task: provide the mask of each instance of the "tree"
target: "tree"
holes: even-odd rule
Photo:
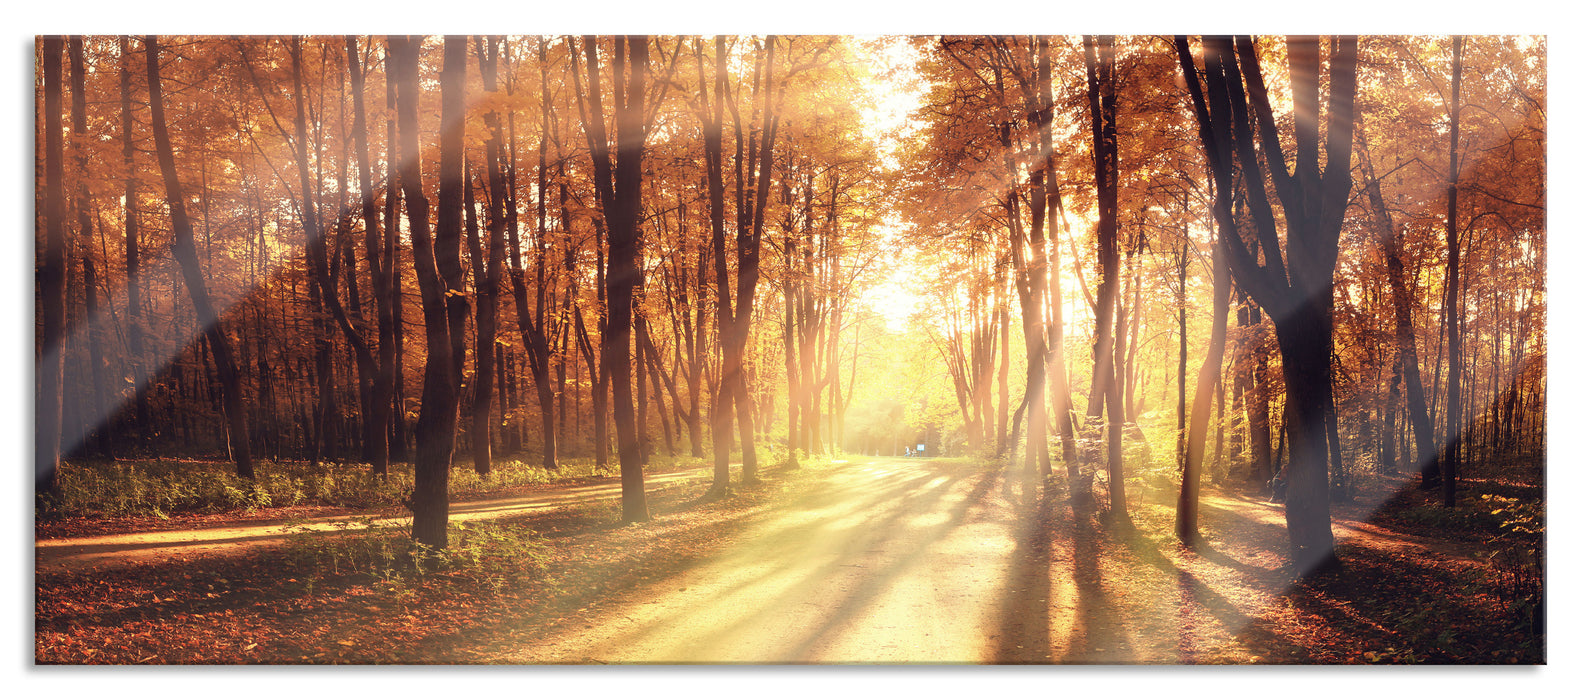
[[[413,511],[412,537],[420,544],[441,550],[447,545],[448,477],[458,418],[460,378],[453,352],[447,297],[462,293],[454,279],[442,276],[438,258],[458,258],[462,223],[462,164],[460,151],[464,125],[459,116],[464,106],[465,37],[447,37],[441,81],[442,121],[438,231],[431,234],[428,199],[423,186],[418,117],[419,87],[419,54],[424,37],[401,36],[388,38],[390,79],[396,86],[400,144],[400,177],[413,244],[414,267],[421,294],[427,352],[417,430],[417,447],[414,464],[414,491],[408,503]]]
[[[1227,318],[1230,294],[1229,269],[1226,249],[1228,236],[1240,236],[1231,213],[1231,200],[1234,196],[1230,172],[1222,179],[1216,171],[1213,209],[1218,228],[1213,257],[1213,307],[1209,347],[1198,373],[1192,403],[1190,426],[1187,433],[1175,527],[1178,539],[1187,546],[1195,546],[1197,540],[1198,498],[1211,403],[1216,386],[1220,383],[1227,329]],[[1181,385],[1185,391],[1185,354],[1183,351]]]
[[[754,121],[744,123],[729,84],[728,55],[725,36],[715,37],[714,97],[711,104],[700,71],[699,114],[703,124],[712,252],[715,267],[716,317],[724,357],[713,401],[714,480],[711,492],[722,495],[730,489],[729,461],[731,408],[735,409],[741,443],[744,483],[757,482],[757,460],[750,403],[742,367],[751,328],[752,311],[757,290],[764,212],[769,192],[769,175],[778,120],[771,83],[775,67],[776,36],[768,36],[753,57],[752,105]],[[723,116],[727,102],[731,103],[735,131],[736,289],[733,303],[726,253]],[[701,48],[694,46],[701,67]],[[763,124],[755,121],[761,110]]]
[[[137,383],[133,390],[134,425],[142,443],[149,442],[150,420],[147,395],[142,386],[144,351],[144,337],[143,320],[144,307],[140,269],[139,223],[137,205],[139,196],[133,127],[131,79],[135,69],[129,36],[118,36],[120,87],[120,119],[122,143],[122,162],[126,170],[123,191],[124,263],[126,282],[126,318],[127,352],[132,376]]]
[[[623,523],[649,520],[632,394],[631,340],[633,320],[633,291],[639,282],[639,218],[642,201],[642,161],[647,128],[644,118],[644,100],[648,68],[648,37],[628,37],[614,41],[613,88],[616,139],[613,158],[606,130],[596,38],[583,37],[586,60],[586,107],[579,101],[594,168],[596,188],[609,234],[609,269],[604,281],[606,299],[610,309],[609,322],[601,336],[602,356],[611,369],[618,451],[621,466]]]
[[[1376,235],[1382,242],[1394,316],[1394,338],[1399,359],[1399,370],[1406,386],[1408,420],[1411,424],[1420,468],[1425,481],[1438,474],[1437,458],[1432,425],[1424,395],[1418,359],[1412,309],[1413,302],[1407,289],[1398,234],[1382,193],[1365,137],[1359,133],[1359,141],[1364,189],[1369,199]]]
[[[472,420],[473,432],[472,441],[474,468],[480,475],[490,472],[493,398],[495,388],[498,299],[505,252],[506,205],[504,175],[500,162],[504,157],[504,140],[497,113],[492,111],[486,115],[486,127],[489,131],[485,159],[489,191],[488,247],[486,256],[479,242],[475,226],[469,229],[469,239],[477,298],[475,313],[476,343]],[[499,38],[490,36],[486,50],[482,37],[475,40],[476,50],[485,89],[489,94],[498,92],[497,73]]]
[[[1459,305],[1461,244],[1458,223],[1458,206],[1459,182],[1458,151],[1460,136],[1460,100],[1462,77],[1462,37],[1455,36],[1452,48],[1452,88],[1449,109],[1449,179],[1447,190],[1446,240],[1447,244],[1445,315],[1448,331],[1449,376],[1446,407],[1448,412],[1447,427],[1449,435],[1442,465],[1442,500],[1445,507],[1455,507],[1456,481],[1462,454],[1462,427],[1461,384],[1463,369],[1462,323],[1458,310]]]
[[[1118,162],[1116,136],[1116,92],[1114,37],[1085,36],[1083,41],[1092,129],[1095,179],[1099,213],[1098,232],[1101,273],[1097,304],[1098,329],[1095,341],[1095,393],[1102,391],[1108,410],[1107,436],[1109,489],[1111,513],[1118,526],[1130,527],[1130,519],[1126,509],[1122,432],[1124,416],[1120,390],[1123,344],[1116,341],[1114,328],[1120,281],[1117,209]]]
[[[390,432],[396,375],[395,334],[395,307],[400,303],[393,277],[394,258],[393,231],[388,238],[382,234],[376,193],[372,181],[364,100],[365,81],[355,36],[345,36],[344,41],[348,71],[351,79],[353,103],[352,135],[357,163],[360,206],[364,227],[365,255],[372,279],[377,318],[378,358],[365,425],[364,437],[373,473],[387,474],[390,454]]]
[[[87,105],[83,40],[82,36],[72,36],[67,43],[71,70],[70,85],[72,96],[72,133],[77,145],[74,149],[77,172],[75,207],[78,221],[77,234],[83,248],[84,323],[88,326],[87,350],[91,387],[88,393],[88,416],[108,415],[110,403],[106,391],[104,349],[107,343],[98,301],[99,281],[92,249],[94,209],[91,200],[89,184],[90,177],[87,119]],[[89,425],[84,425],[84,440],[91,442],[94,451],[101,457],[113,456],[108,422],[89,418]]]
[[[1319,103],[1322,60],[1319,38],[1288,37],[1287,45],[1297,153],[1293,169],[1289,169],[1262,76],[1257,50],[1251,37],[1203,39],[1204,68],[1201,79],[1184,36],[1176,39],[1177,53],[1192,99],[1210,166],[1218,183],[1230,183],[1232,168],[1240,168],[1258,245],[1251,249],[1237,237],[1221,236],[1235,280],[1273,317],[1287,385],[1287,425],[1291,438],[1286,514],[1292,563],[1302,575],[1338,567],[1330,525],[1325,412],[1331,401],[1330,360],[1333,354],[1333,281],[1342,217],[1351,185],[1350,162],[1356,86],[1356,37],[1330,39],[1328,122],[1321,136]],[[1264,187],[1260,183],[1271,183],[1283,211],[1285,244]]]
[[[491,193],[491,223],[498,215],[503,217],[511,263],[509,271],[518,324],[536,390],[541,420],[543,467],[549,471],[559,470],[559,448],[555,424],[555,390],[550,379],[551,337],[558,335],[550,323],[546,299],[550,292],[545,288],[552,283],[546,259],[549,246],[546,209],[548,193],[548,146],[553,126],[546,40],[540,36],[536,47],[540,92],[540,137],[538,143],[536,240],[533,248],[536,277],[536,316],[528,304],[528,291],[515,210],[516,199],[515,170],[509,152],[499,140],[499,116],[492,111],[484,117],[491,131],[489,146],[491,155],[486,157]],[[483,70],[486,90],[496,92],[493,60]],[[566,184],[560,183],[559,190],[564,208]],[[565,246],[569,268],[572,254],[569,242]],[[564,386],[564,365],[562,360],[560,383]],[[569,304],[572,296],[568,290],[564,301]],[[565,327],[564,313],[558,326]]]
[[[162,88],[160,82],[160,61],[157,37],[149,35],[144,40],[147,57],[147,73],[151,124],[171,218],[173,238],[172,252],[177,261],[198,321],[213,357],[221,387],[223,408],[227,429],[227,444],[239,476],[250,479],[254,476],[247,422],[242,402],[240,379],[233,360],[230,342],[221,325],[221,321],[209,296],[193,237],[193,229],[187,214],[185,195],[178,174],[165,116]]]
[[[64,353],[67,247],[62,130],[62,79],[63,37],[49,36],[41,39],[41,58],[44,75],[44,110],[43,115],[45,178],[43,213],[43,263],[38,273],[42,335],[38,347],[38,381],[35,426],[35,495],[55,499],[59,494],[58,476],[62,449],[62,432]]]

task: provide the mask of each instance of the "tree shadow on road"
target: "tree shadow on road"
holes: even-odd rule
[[[1056,508],[1049,489],[1044,489],[1036,499],[1034,511],[1021,513],[1016,524],[1014,549],[1001,603],[1000,620],[992,662],[998,664],[1043,664],[1052,662],[1050,598],[1053,594],[1052,579],[1051,534],[1055,530]]]
[[[684,566],[653,570],[640,577],[626,574],[600,588],[609,594],[594,598],[577,625],[509,633],[512,638],[532,637],[515,648],[543,643],[612,620],[626,620],[597,642],[601,649],[622,650],[657,644],[682,628],[700,631],[672,658],[622,657],[614,650],[611,661],[734,661],[746,649],[739,640],[756,639],[765,628],[779,631],[774,647],[753,651],[755,663],[796,662],[813,659],[870,606],[876,605],[911,570],[929,560],[939,544],[972,519],[989,496],[994,474],[956,464],[923,462],[797,471],[790,498],[731,526],[735,534],[716,542]],[[520,659],[520,652],[506,651],[511,663],[546,659]],[[873,474],[850,479],[854,473],[872,470]],[[704,507],[702,501],[683,504],[688,508]],[[686,600],[671,605],[678,594]]]

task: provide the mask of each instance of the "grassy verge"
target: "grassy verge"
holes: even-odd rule
[[[363,509],[399,505],[413,490],[413,472],[410,464],[393,464],[385,477],[374,475],[368,465],[262,461],[257,466],[255,480],[239,478],[229,462],[152,459],[64,464],[60,473],[61,497],[38,512],[41,518],[70,517],[164,517],[180,513],[247,512],[268,507],[329,506]],[[600,477],[614,472],[614,467],[598,467],[590,460],[563,460],[560,469],[552,472],[519,460],[499,460],[486,477],[466,468],[452,468],[449,493],[453,500],[519,487]],[[654,458],[647,470],[659,471],[696,466],[698,460]]]

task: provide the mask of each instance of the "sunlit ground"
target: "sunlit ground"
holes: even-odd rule
[[[601,614],[572,629],[486,657],[496,663],[1233,663],[1259,660],[1259,643],[1272,641],[1257,621],[1273,604],[1282,582],[1279,507],[1212,496],[1205,501],[1204,518],[1209,544],[1199,555],[1182,552],[1168,535],[1168,513],[1157,494],[1144,494],[1133,508],[1141,535],[1117,541],[1086,509],[1077,514],[1059,497],[1028,513],[1008,499],[996,471],[947,461],[887,459],[869,463],[818,468],[817,480],[784,506],[768,513],[709,560],[667,580],[615,595]],[[1215,550],[1216,533],[1223,529],[1243,538],[1268,536],[1270,548],[1239,560]]]

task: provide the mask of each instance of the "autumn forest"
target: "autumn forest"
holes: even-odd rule
[[[457,36],[39,36],[35,44],[34,270],[35,662],[43,664],[596,663],[1545,663],[1547,41],[1531,36]]]

